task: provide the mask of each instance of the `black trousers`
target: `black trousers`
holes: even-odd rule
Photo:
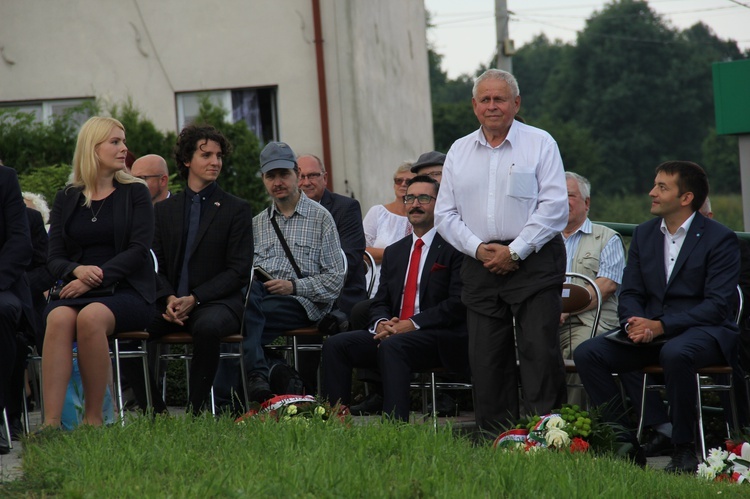
[[[10,399],[20,396],[20,387],[18,394],[13,393],[15,387],[12,381],[17,365],[17,336],[22,310],[21,302],[15,294],[7,290],[0,292],[0,410],[11,404]]]
[[[222,337],[240,333],[240,320],[228,306],[220,303],[204,303],[193,309],[184,327],[162,319],[160,311],[147,329],[153,340],[158,340],[162,335],[179,332],[188,332],[193,338],[193,355],[190,367],[189,388],[189,406],[195,414],[207,407],[209,395],[219,363],[220,343]],[[146,407],[145,389],[140,359],[128,359],[122,363],[123,371],[130,382],[139,404],[142,408]],[[152,371],[149,381],[151,388],[154,410],[158,413],[167,411],[166,405],[158,390],[154,373]],[[150,342],[151,348],[156,346]]]
[[[519,374],[524,403],[524,412],[530,414],[545,414],[566,401],[565,371],[559,343],[559,319],[562,307],[561,294],[566,262],[564,245],[560,236],[556,236],[537,252],[520,262],[519,269],[506,275],[493,274],[484,268],[482,263],[472,258],[465,258],[461,273],[463,283],[462,300],[467,308],[467,320],[469,335],[469,359],[474,389],[475,417],[479,428],[495,434],[519,418]],[[516,365],[516,344],[520,366]],[[514,338],[514,318],[516,326]]]
[[[324,376],[323,381],[324,394],[331,403],[341,402],[348,406],[351,396],[352,372],[354,367],[378,368],[382,376],[384,404],[383,412],[403,421],[408,421],[410,404],[409,387],[412,373],[443,365],[440,353],[439,344],[445,350],[455,354],[455,365],[466,364],[466,334],[454,334],[444,331],[440,332],[433,330],[421,329],[416,331],[389,336],[383,341],[375,340],[373,334],[365,330],[352,331],[329,337],[323,345]]]

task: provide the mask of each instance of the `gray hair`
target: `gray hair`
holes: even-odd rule
[[[49,223],[50,210],[47,203],[45,199],[42,195],[35,193],[23,191],[22,196],[24,200],[28,200],[33,206],[33,208],[40,212],[42,216],[43,220],[45,224]]]
[[[501,80],[507,83],[511,91],[512,97],[514,99],[520,95],[519,87],[516,78],[510,73],[506,71],[497,69],[488,69],[478,77],[475,79],[472,91],[472,97],[477,98],[477,90],[480,83],[487,79]]]
[[[569,179],[573,179],[577,182],[581,195],[585,201],[585,199],[590,199],[591,184],[586,178],[574,172],[566,171],[565,176],[566,180]]]

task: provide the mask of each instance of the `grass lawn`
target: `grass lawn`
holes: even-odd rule
[[[490,497],[535,498],[656,497],[663,498],[748,497],[750,486],[705,482],[693,476],[672,476],[660,471],[642,470],[620,459],[554,452],[520,453],[497,452],[488,445],[476,445],[443,427],[436,435],[429,425],[410,425],[389,423],[348,426],[337,423],[291,421],[284,423],[253,421],[240,426],[227,419],[215,420],[175,417],[155,420],[139,419],[124,427],[116,426],[103,429],[86,428],[44,436],[25,443],[22,480],[0,485],[0,497],[44,497],[52,494],[64,497]]]

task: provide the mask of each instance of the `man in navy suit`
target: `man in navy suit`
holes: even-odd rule
[[[463,261],[463,255],[446,242],[434,229],[434,208],[439,186],[438,182],[428,176],[418,176],[411,179],[404,201],[408,208],[408,218],[414,229],[413,234],[387,247],[382,260],[380,285],[371,308],[371,329],[347,332],[328,338],[323,346],[324,390],[329,401],[348,404],[351,393],[351,374],[354,367],[377,367],[381,371],[384,392],[383,411],[399,420],[408,421],[410,400],[409,385],[411,374],[416,371],[442,366],[451,370],[464,371],[468,366],[468,335],[465,322],[465,308],[461,301],[460,269]],[[409,300],[410,281],[417,296]]]
[[[0,166],[0,412],[5,408],[8,401],[14,394],[10,394],[11,378],[16,364],[17,342],[17,333],[21,330],[22,318],[33,324],[32,302],[25,270],[31,260],[33,252],[25,206],[15,171],[8,167]],[[9,450],[9,443],[5,441],[4,437],[0,436],[0,454],[7,454]]]
[[[671,412],[673,456],[665,471],[694,473],[698,464],[695,451],[695,430],[697,397],[693,380],[697,368],[719,364],[737,365],[738,328],[733,320],[731,306],[735,299],[740,267],[739,242],[734,232],[698,212],[708,194],[708,179],[702,168],[693,162],[670,161],[657,166],[654,186],[649,194],[652,200],[651,213],[658,217],[640,225],[634,231],[624,274],[618,310],[619,319],[632,345],[615,342],[604,336],[585,341],[573,354],[584,386],[595,406],[602,406],[606,418],[628,425],[622,412],[617,409],[618,390],[610,373],[630,373],[648,365],[660,364],[665,371],[666,393]],[[638,464],[645,465],[645,458],[637,442],[630,436],[634,448],[632,456]],[[627,380],[624,384],[632,400],[640,400],[638,385]]]
[[[349,317],[354,304],[367,299],[364,263],[363,258],[366,244],[360,205],[357,200],[331,192],[326,188],[327,182],[327,173],[321,160],[316,156],[309,154],[298,155],[297,161],[300,173],[299,178],[299,187],[309,199],[318,202],[330,212],[335,222],[341,246],[346,256],[348,269],[343,288],[335,305]]]

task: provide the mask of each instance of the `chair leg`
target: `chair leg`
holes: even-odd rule
[[[647,387],[647,375],[643,373],[642,392],[640,414],[636,439],[639,444],[642,437],[644,425],[645,407],[645,402]]]
[[[696,373],[695,378],[696,387],[697,393],[697,404],[698,426],[702,455],[704,462],[707,458],[707,454],[706,450],[705,437],[703,417],[702,410],[702,399],[701,394],[700,375]]]
[[[244,347],[241,341],[239,350],[240,354],[239,360],[240,366],[241,383],[242,385],[244,400],[243,406],[246,413],[249,409],[249,395],[247,385],[247,380],[246,371],[244,363]]]
[[[115,408],[122,425],[125,426],[124,411],[124,403],[122,391],[120,361],[120,356],[119,339],[115,338],[113,342],[114,350],[115,371],[114,375],[115,379]]]
[[[431,414],[433,426],[434,431],[437,432],[438,424],[437,412],[436,397],[436,381],[435,372],[431,370],[430,374],[432,410]]]
[[[30,430],[30,425],[29,410],[25,390],[25,386],[22,390],[22,402],[23,418],[24,434],[29,436]]]
[[[147,341],[143,340],[141,343],[141,347],[143,354],[142,359],[144,380],[147,406],[145,410],[149,413],[153,411],[153,401],[151,392],[150,379],[150,375],[148,363],[148,358]]]
[[[4,431],[6,439],[7,440],[9,449],[13,449],[11,433],[10,432],[9,420],[7,415],[7,411],[4,407],[3,411]]]

